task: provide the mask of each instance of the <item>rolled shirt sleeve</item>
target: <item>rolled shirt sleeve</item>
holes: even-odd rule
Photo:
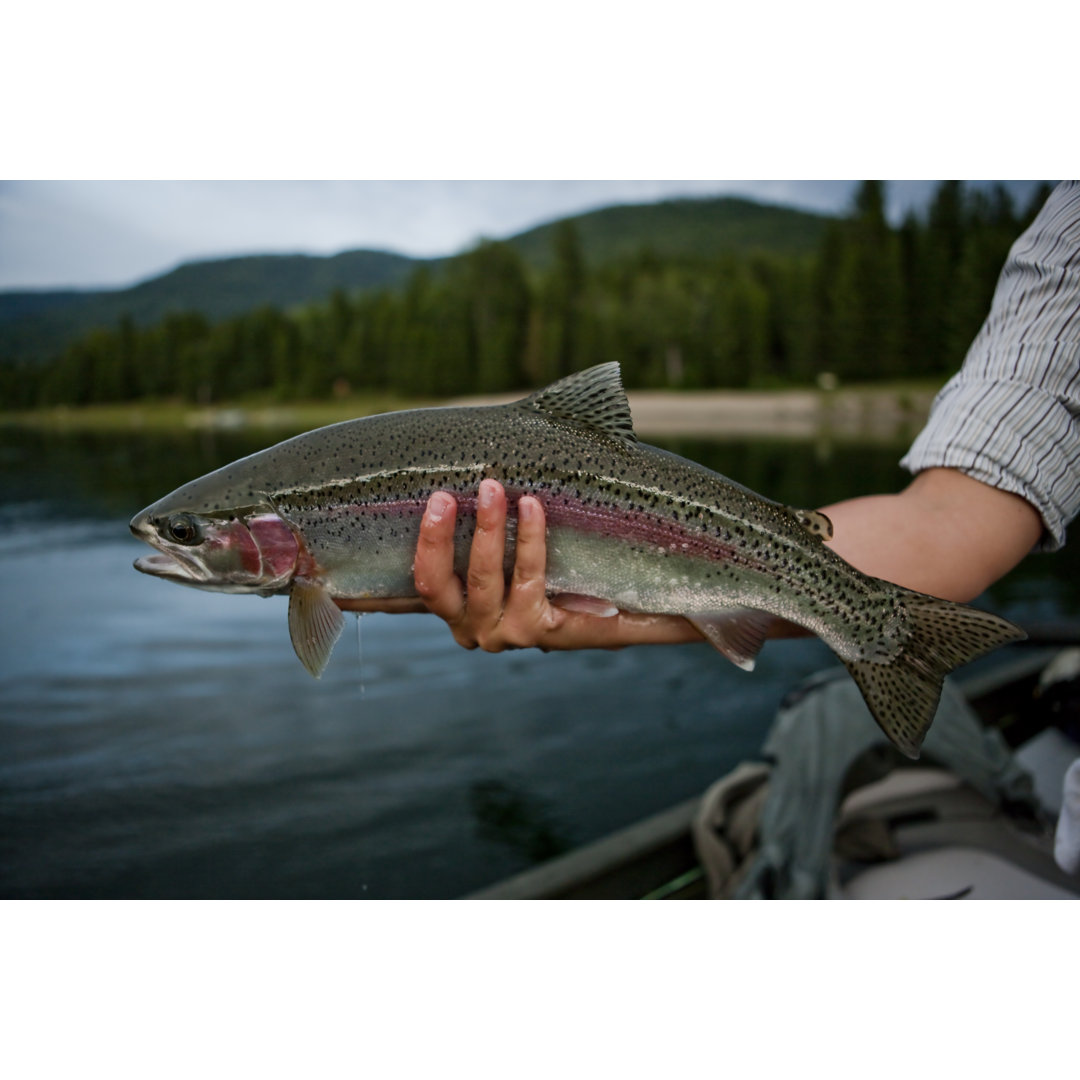
[[[1059,183],[1030,227],[1014,244],[1000,276],[988,318],[970,348],[963,366],[936,397],[928,423],[900,464],[914,473],[936,466],[952,467],[990,485],[1022,496],[1040,512],[1046,529],[1039,548],[1051,551],[1064,545],[1066,525],[1080,510],[1080,181]]]

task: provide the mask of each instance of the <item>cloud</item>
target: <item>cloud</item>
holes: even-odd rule
[[[613,181],[80,181],[8,182],[0,185],[0,288],[125,286],[193,259],[265,252],[333,253],[354,248],[380,248],[424,258],[457,252],[482,237],[504,238],[546,221],[616,203],[647,202],[673,196],[727,193],[824,212],[842,212],[849,205],[857,181]],[[890,200],[897,206],[924,203],[934,182],[907,181],[890,183]]]

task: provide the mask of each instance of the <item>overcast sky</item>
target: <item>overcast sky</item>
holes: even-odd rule
[[[417,256],[437,256],[458,252],[482,237],[503,238],[561,216],[617,203],[646,202],[679,195],[732,194],[824,212],[841,212],[849,206],[857,181],[195,181],[9,181],[0,183],[0,289],[79,287],[124,287],[194,259],[256,253],[332,253],[357,248],[377,248]],[[897,222],[910,207],[924,207],[937,181],[891,181],[888,187],[890,216]],[[1009,181],[1013,195],[1025,200],[1035,188],[1035,181]]]

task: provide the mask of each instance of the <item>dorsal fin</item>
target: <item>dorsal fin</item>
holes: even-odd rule
[[[630,443],[637,442],[628,402],[621,383],[620,369],[618,362],[609,362],[575,373],[556,382],[522,400],[521,405],[560,419],[572,421],[591,427],[613,438]]]
[[[801,525],[812,535],[816,536],[823,540],[827,540],[833,538],[833,526],[831,520],[824,513],[814,510],[804,510],[789,508],[796,517]]]

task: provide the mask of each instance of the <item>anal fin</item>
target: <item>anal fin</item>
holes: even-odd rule
[[[288,620],[291,639],[295,651],[302,664],[316,678],[320,678],[344,626],[344,617],[324,587],[318,583],[295,580],[290,593]]]
[[[755,659],[766,639],[775,618],[767,612],[748,608],[738,608],[700,615],[686,616],[714,647],[735,664],[744,670],[752,671],[755,665]]]

